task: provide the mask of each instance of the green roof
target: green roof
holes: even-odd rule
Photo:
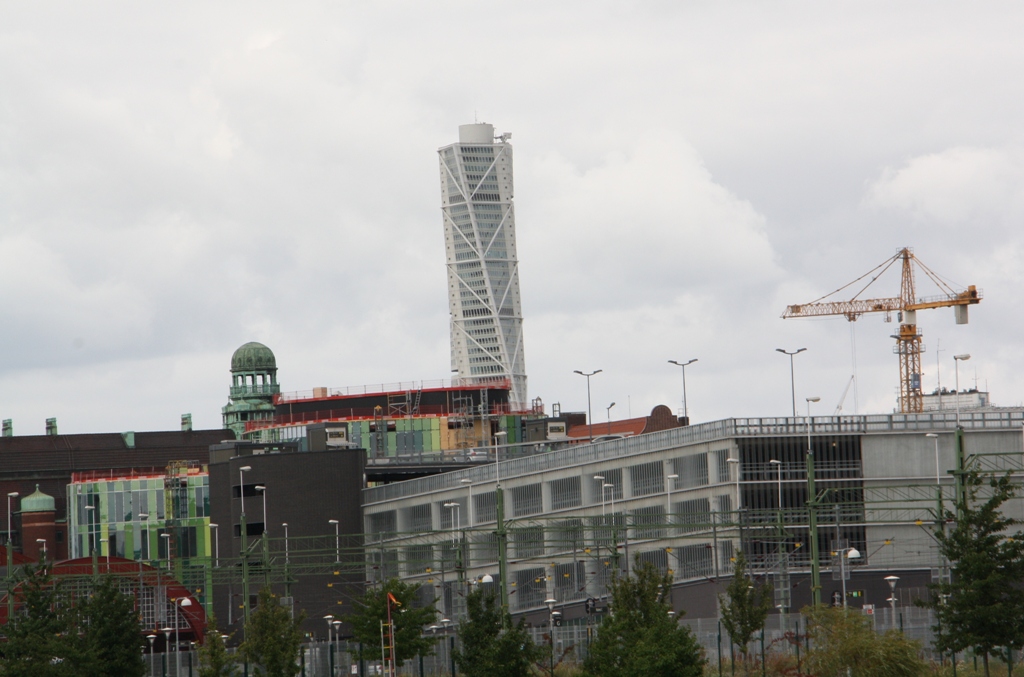
[[[40,491],[38,483],[35,492],[21,500],[20,507],[22,513],[42,512],[55,511],[55,499],[51,496]]]
[[[276,371],[276,359],[272,351],[266,346],[257,342],[249,342],[238,348],[231,357],[231,372],[246,371]]]

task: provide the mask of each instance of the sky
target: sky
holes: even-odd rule
[[[794,358],[796,398],[821,397],[811,413],[890,413],[896,406],[898,367],[891,337],[898,327],[879,316],[781,320],[786,305],[814,300],[865,274],[904,247],[957,288],[976,284],[985,298],[958,327],[949,308],[921,312],[925,390],[954,385],[954,354],[972,354],[960,367],[960,384],[989,390],[994,404],[1024,403],[1022,220],[1024,216],[1024,6],[1014,3],[904,2],[448,2],[45,2],[0,4],[0,415],[12,419],[16,435],[43,434],[45,418],[57,417],[61,433],[175,429],[186,411],[199,429],[220,427],[232,351],[251,340],[274,349],[283,391],[450,378],[449,329],[437,148],[457,140],[458,126],[478,120],[514,134],[517,229],[529,394],[569,412],[587,409],[586,381],[573,371],[604,370],[590,380],[595,421],[645,415],[657,404],[682,407],[681,371],[667,360],[686,361],[687,408],[693,422],[791,414],[790,362],[775,349],[807,349]],[[896,296],[899,277],[880,278],[864,296]],[[919,275],[919,295],[938,293]]]

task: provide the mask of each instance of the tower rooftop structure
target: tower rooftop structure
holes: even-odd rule
[[[459,126],[459,142],[439,149],[442,212],[445,238],[451,330],[451,367],[460,379],[470,382],[480,379],[508,378],[511,382],[510,402],[515,409],[526,410],[528,402],[522,328],[522,317],[515,235],[513,156],[509,132],[495,137],[493,125],[485,122]]]
[[[233,354],[231,360],[232,385],[229,394],[229,402],[222,410],[223,425],[234,432],[240,438],[248,421],[272,419],[274,414],[274,396],[280,393],[280,387],[276,378],[277,372],[276,359],[270,348],[258,342],[249,342],[239,347]]]

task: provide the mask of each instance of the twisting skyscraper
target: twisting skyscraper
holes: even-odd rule
[[[440,172],[451,322],[451,350],[452,370],[469,382],[506,378],[510,380],[512,406],[521,409],[527,408],[527,381],[523,348],[522,317],[515,235],[512,146],[509,142],[511,133],[495,137],[493,124],[480,123],[459,126],[459,142],[439,149]]]

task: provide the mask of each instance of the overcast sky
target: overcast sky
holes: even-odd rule
[[[907,245],[934,271],[960,286],[976,284],[986,295],[966,326],[956,326],[950,309],[921,312],[925,390],[953,382],[953,354],[971,353],[959,381],[989,389],[997,405],[1024,402],[1022,223],[1024,212],[1024,7],[1014,3],[976,3],[448,2],[0,3],[0,418],[13,418],[15,434],[42,434],[46,417],[57,416],[61,432],[177,429],[179,414],[191,411],[197,428],[220,427],[233,349],[253,339],[274,349],[283,390],[450,378],[446,280],[436,148],[457,140],[457,126],[479,119],[513,133],[518,241],[530,396],[569,410],[586,410],[586,383],[573,370],[604,370],[592,379],[594,420],[642,415],[659,403],[681,407],[680,371],[666,360],[700,360],[687,369],[688,408],[694,421],[790,413],[789,360],[774,349],[808,348],[796,358],[796,397],[821,396],[816,413],[833,413],[853,372],[855,337],[859,413],[891,413],[899,384],[892,325],[870,314],[851,326],[844,319],[780,320],[786,304],[810,301],[860,276]],[[897,295],[898,274],[877,281],[870,296]],[[856,410],[851,388],[842,411]],[[937,293],[920,277],[919,294]]]

